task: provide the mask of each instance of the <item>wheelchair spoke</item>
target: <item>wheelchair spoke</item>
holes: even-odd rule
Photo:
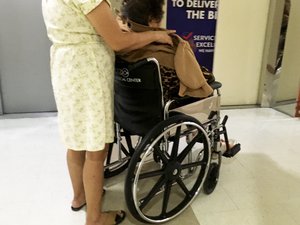
[[[166,186],[163,199],[162,214],[163,217],[166,214],[167,210],[167,208],[170,196],[172,184],[169,180],[166,184]]]
[[[174,139],[175,139],[173,145],[171,155],[171,159],[176,159],[178,152],[179,143],[180,139],[181,130],[181,126],[179,126],[178,128],[177,126],[176,133]]]
[[[170,163],[169,162],[169,160],[167,156],[166,155],[167,153],[163,151],[162,152],[158,146],[155,146],[154,149],[155,149],[154,152],[155,154],[159,154],[158,155],[161,159],[164,164]]]
[[[186,164],[181,165],[182,170],[183,169],[186,169],[199,166],[205,165],[208,163],[203,160],[201,161],[199,161]]]
[[[126,134],[125,137],[128,148],[128,151],[125,151],[128,152],[129,150],[130,155],[133,155],[134,151],[134,147],[133,149],[131,138],[129,134]],[[127,154],[125,152],[123,153]]]
[[[151,190],[146,197],[140,200],[140,209],[142,210],[150,201],[160,189],[164,184],[165,182],[165,178],[162,176],[154,186]]]
[[[176,181],[180,187],[186,195],[187,196],[191,197],[190,196],[190,193],[186,186],[182,180],[183,179],[177,178]]]
[[[155,170],[157,171],[153,171],[145,173],[139,175],[139,179],[141,180],[143,179],[157,176],[165,174],[164,173],[164,171],[162,170]]]
[[[110,143],[109,148],[106,160],[106,165],[110,164],[111,160],[112,151],[113,147],[113,144],[111,144]]]
[[[180,154],[178,157],[178,162],[182,162],[190,151],[197,141],[200,135],[198,133],[193,139],[185,148]]]
[[[121,145],[121,149],[124,154],[128,157],[130,156],[129,152],[128,151],[123,145],[122,143]],[[130,148],[129,147],[129,149],[130,149]]]

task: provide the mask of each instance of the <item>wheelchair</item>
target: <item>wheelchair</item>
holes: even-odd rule
[[[127,169],[124,188],[126,204],[131,214],[138,220],[145,223],[164,223],[178,216],[188,207],[201,191],[208,194],[213,192],[218,182],[222,156],[223,152],[219,148],[222,134],[228,150],[229,145],[226,127],[227,115],[221,122],[220,111],[220,93],[221,83],[215,81],[211,85],[214,90],[212,95],[203,99],[198,99],[187,97],[175,99],[164,103],[159,64],[155,58],[149,58],[133,63],[129,63],[116,58],[115,87],[115,143],[110,144],[105,166],[104,177],[108,178],[116,175]],[[238,143],[234,148],[241,148]]]

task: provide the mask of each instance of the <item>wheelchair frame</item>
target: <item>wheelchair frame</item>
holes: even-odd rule
[[[223,135],[228,150],[229,146],[226,127],[227,115],[221,123],[220,110],[220,83],[216,82],[211,85],[215,93],[210,97],[181,106],[182,99],[171,100],[164,104],[162,94],[162,87],[158,61],[153,58],[148,58],[139,62],[127,65],[123,63],[120,68],[116,68],[116,76],[127,77],[136,69],[151,64],[154,70],[153,77],[160,86],[156,88],[161,95],[160,99],[162,104],[160,121],[146,133],[138,134],[139,138],[134,147],[132,137],[138,133],[126,130],[131,128],[131,124],[125,126],[116,119],[116,137],[115,143],[110,145],[105,167],[105,177],[108,178],[116,175],[129,168],[125,180],[125,197],[128,208],[132,215],[141,222],[154,223],[162,223],[170,220],[181,214],[193,201],[202,190],[207,194],[212,193],[218,183],[222,154],[218,147],[220,143],[220,136]],[[117,159],[113,161],[113,145],[118,147]],[[123,79],[119,78],[114,79],[119,84]],[[174,104],[180,106],[175,108]],[[117,105],[119,100],[115,100]]]

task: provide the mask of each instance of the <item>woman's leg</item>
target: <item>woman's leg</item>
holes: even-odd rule
[[[83,180],[84,186],[87,205],[87,214],[86,225],[103,224],[103,218],[101,218],[102,204],[103,180],[104,176],[103,173],[104,167],[104,163],[107,153],[108,145],[107,143],[104,150],[95,152],[91,152],[87,151],[86,154],[86,158],[83,171]]]
[[[67,162],[70,176],[73,189],[74,197],[73,196],[72,207],[76,208],[81,206],[86,203],[84,186],[83,183],[83,170],[85,161],[86,153],[85,151],[76,151],[69,149],[68,148],[67,155]]]

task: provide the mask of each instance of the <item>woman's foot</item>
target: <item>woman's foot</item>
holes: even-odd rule
[[[86,203],[83,203],[83,204],[77,207],[73,206],[71,206],[71,208],[73,211],[77,211],[81,210],[85,205],[86,207]]]
[[[229,148],[227,148],[226,143],[224,140],[221,140],[220,143],[220,149],[219,149],[222,153],[223,156],[226,157],[230,158],[237,154],[240,151],[241,147],[239,143],[235,140],[233,139],[229,139],[228,142]]]
[[[125,211],[121,210],[119,211],[106,211],[101,214],[100,221],[96,222],[87,222],[86,225],[115,225],[119,224],[125,219],[126,215]]]
[[[84,192],[80,195],[75,197],[74,198],[71,205],[71,209],[74,211],[78,211],[82,209],[86,204],[86,200]]]
[[[229,139],[228,141],[229,147],[229,149],[227,149],[226,143],[225,140],[221,139],[219,143],[219,146],[218,150],[222,152],[224,152],[230,149],[237,143],[237,141],[233,139]]]
[[[77,211],[81,210],[85,205],[86,207],[86,202],[85,197],[80,197],[82,198],[74,199],[72,202],[71,208],[73,211]],[[107,190],[103,189],[102,196],[103,197],[105,195],[106,191]]]
[[[103,225],[115,225],[119,224],[125,219],[126,215],[125,211],[121,210],[119,211],[109,211],[103,212],[102,217],[103,215],[104,221]]]

